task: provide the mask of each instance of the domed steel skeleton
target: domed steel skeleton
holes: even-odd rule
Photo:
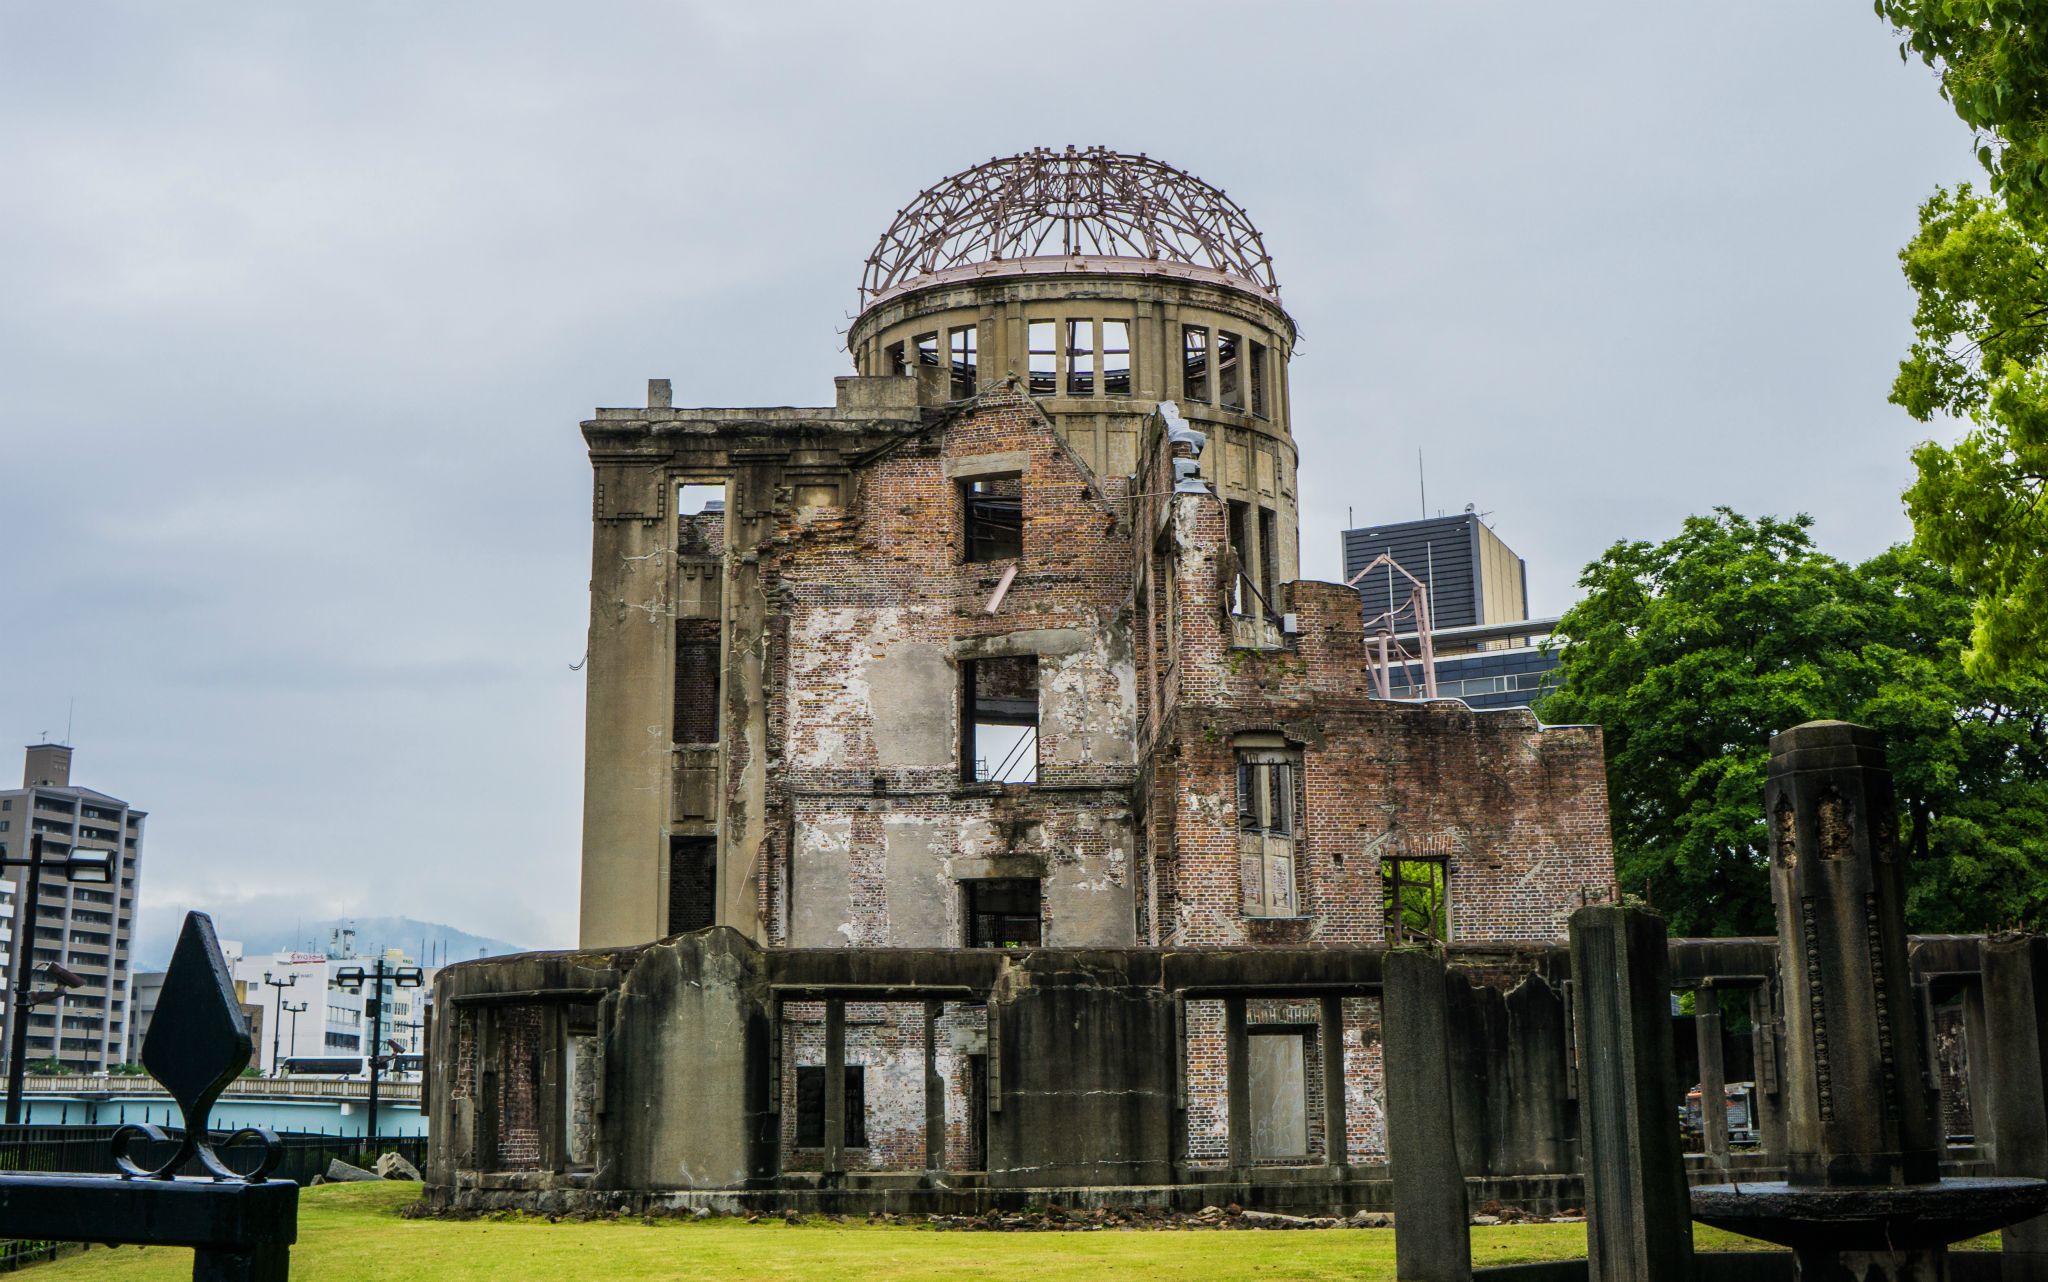
[[[1063,151],[1043,148],[977,165],[930,188],[899,213],[867,261],[861,290],[864,305],[927,276],[992,263],[1031,259],[1138,259],[1199,268],[1237,278],[1273,298],[1279,287],[1261,236],[1241,206],[1201,179],[1145,155],[1070,146]]]

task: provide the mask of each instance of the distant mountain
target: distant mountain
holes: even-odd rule
[[[524,946],[467,932],[448,925],[404,917],[367,917],[281,922],[263,908],[227,906],[209,910],[220,938],[240,942],[247,957],[286,951],[326,952],[332,929],[353,929],[356,953],[369,956],[388,948],[400,948],[416,960],[430,965],[522,951]],[[186,910],[184,906],[145,906],[141,909],[135,967],[142,970],[160,970],[166,967]]]

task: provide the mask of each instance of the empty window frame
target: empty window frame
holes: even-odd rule
[[[1102,391],[1105,396],[1129,396],[1132,391],[1132,378],[1130,322],[1119,319],[1107,319],[1100,322]]]
[[[978,879],[964,882],[967,926],[967,946],[974,948],[1023,948],[1040,946],[1042,934],[1041,882],[1036,879]]]
[[[1237,501],[1227,501],[1228,536],[1230,548],[1237,566],[1237,573],[1232,579],[1230,587],[1231,614],[1242,617],[1252,614],[1256,603],[1250,592],[1246,591],[1246,581],[1253,572],[1252,549],[1250,541],[1250,510],[1247,504]]]
[[[950,398],[963,399],[974,395],[977,387],[977,363],[978,327],[968,326],[949,330],[948,339],[950,370]]]
[[[1056,396],[1058,390],[1058,377],[1057,322],[1049,319],[1029,321],[1028,326],[1028,374],[1030,395],[1038,397]]]
[[[963,781],[1034,784],[1038,776],[1038,656],[1006,656],[963,661],[962,668]]]
[[[826,1097],[826,1069],[822,1066],[799,1066],[796,1071],[797,1134],[796,1140],[798,1148],[823,1148],[825,1143]],[[869,1146],[865,1126],[864,1066],[846,1065],[844,1069],[844,1122],[843,1145],[848,1148],[864,1148]]]
[[[1243,342],[1239,335],[1226,331],[1217,331],[1216,360],[1218,399],[1222,406],[1242,410],[1245,406],[1241,362]]]
[[[1444,942],[1448,939],[1448,863],[1445,857],[1394,857],[1383,857],[1380,866],[1383,895],[1383,921],[1388,942]]]
[[[937,366],[941,364],[939,348],[939,334],[935,331],[916,336],[911,340],[914,347],[916,363],[921,366]]]
[[[899,341],[886,347],[884,353],[884,369],[880,372],[894,376],[906,376],[909,372],[904,341]]]
[[[1255,341],[1249,344],[1249,371],[1252,414],[1262,418],[1268,417],[1267,387],[1267,347]]]
[[[716,923],[716,838],[711,836],[671,836],[667,933],[671,935],[708,928]]]
[[[1207,403],[1210,399],[1209,350],[1209,330],[1198,326],[1183,326],[1183,396],[1187,401]]]
[[[1253,917],[1293,917],[1299,915],[1295,870],[1299,823],[1300,754],[1285,748],[1243,747],[1237,752],[1238,825],[1240,840],[1241,874],[1246,915]]]
[[[960,482],[965,533],[964,558],[968,563],[987,562],[1022,557],[1022,476],[1014,475],[978,478]]]
[[[1279,562],[1277,550],[1277,516],[1273,509],[1262,506],[1257,509],[1258,557],[1258,570],[1255,579],[1269,609],[1273,607],[1279,579]]]
[[[1096,360],[1095,321],[1082,319],[1068,319],[1066,323],[1066,363],[1067,367],[1066,394],[1070,397],[1091,397],[1095,395],[1097,367]]]

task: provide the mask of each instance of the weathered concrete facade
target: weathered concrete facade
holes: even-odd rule
[[[855,369],[825,408],[679,409],[662,379],[641,407],[601,409],[583,427],[595,476],[580,952],[447,972],[451,1077],[436,1181],[473,1188],[726,1189],[915,1170],[926,1184],[1121,1186],[1240,1180],[1248,1169],[1334,1186],[1387,1152],[1377,971],[1385,947],[1418,942],[1510,958],[1449,997],[1482,1031],[1454,1091],[1474,1116],[1458,1139],[1469,1170],[1546,1177],[1570,1170],[1566,1122],[1554,1098],[1538,1123],[1480,1123],[1488,1073],[1555,1074],[1538,1048],[1564,1035],[1563,1000],[1542,972],[1573,908],[1610,897],[1613,875],[1599,730],[1541,727],[1530,714],[1373,699],[1357,594],[1299,578],[1296,443],[1287,375],[1296,331],[1246,223],[1202,262],[1161,240],[1118,254],[1067,227],[1061,251],[926,260],[875,283],[847,338]],[[1170,196],[1191,209],[1236,208],[1210,189],[1158,195],[1130,217],[1157,217]],[[971,217],[1010,220],[1045,201],[1017,186]],[[1212,953],[1210,985],[1165,983],[1176,957]],[[1142,170],[1139,157],[1065,160]],[[1006,222],[984,247],[1025,242]],[[862,987],[869,966],[888,976],[886,993]]]

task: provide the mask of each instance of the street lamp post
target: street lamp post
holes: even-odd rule
[[[335,982],[356,992],[366,983],[372,984],[372,994],[366,1001],[366,1012],[371,1020],[367,1048],[369,1087],[366,1122],[369,1142],[373,1147],[377,1139],[380,1075],[382,1064],[381,1051],[384,1008],[383,995],[387,983],[404,988],[420,987],[424,979],[419,966],[390,966],[381,957],[370,971],[358,966],[343,968],[336,973]]]
[[[262,984],[277,990],[274,998],[273,1039],[271,1066],[271,1077],[278,1076],[278,1049],[282,1027],[282,993],[284,989],[295,986],[298,978],[296,973],[281,981],[273,979],[272,973],[265,971]]]
[[[298,1015],[309,1008],[309,1003],[303,1000],[296,1003],[286,1002],[282,1003],[282,1010],[292,1015],[291,1039],[295,1056],[297,1051],[296,1036],[296,1020]],[[274,1049],[273,1056],[273,1066],[275,1071],[277,1064],[277,1056]]]
[[[11,1007],[11,1031],[8,1065],[6,1124],[20,1124],[26,1061],[27,1014],[33,1007],[58,995],[58,988],[32,994],[29,985],[34,968],[32,961],[42,872],[45,867],[61,869],[69,881],[81,884],[106,884],[112,881],[113,851],[71,849],[61,860],[44,858],[44,833],[31,833],[29,857],[22,859],[0,858],[0,867],[24,867],[28,870],[25,911],[17,914],[11,961],[14,985]],[[61,987],[75,987],[58,976]]]

